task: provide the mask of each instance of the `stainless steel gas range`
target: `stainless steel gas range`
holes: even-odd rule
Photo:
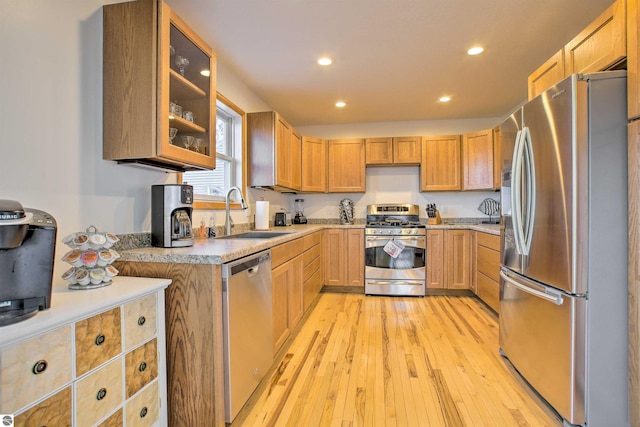
[[[419,214],[419,206],[411,204],[367,205],[367,212],[365,234],[365,295],[425,296],[426,266],[426,238],[425,225],[420,223]]]

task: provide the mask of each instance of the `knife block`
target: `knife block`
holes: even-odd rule
[[[430,225],[435,225],[442,224],[442,220],[440,216],[439,212],[436,208],[435,213],[435,217],[428,217],[427,220],[427,224]]]

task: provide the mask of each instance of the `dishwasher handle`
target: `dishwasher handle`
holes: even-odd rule
[[[268,250],[228,263],[222,265],[222,276],[224,280],[246,271],[250,277],[258,273],[262,264],[269,263],[269,268],[270,270],[271,256],[271,250]]]

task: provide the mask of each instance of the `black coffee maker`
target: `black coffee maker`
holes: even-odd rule
[[[181,247],[192,246],[194,242],[192,227],[193,195],[193,187],[190,185],[169,184],[165,185],[152,185],[152,194],[151,230],[152,246],[163,247]]]
[[[50,308],[57,227],[55,219],[49,214],[40,210],[23,208],[19,202],[10,200],[0,200],[0,327],[28,319],[39,311]]]

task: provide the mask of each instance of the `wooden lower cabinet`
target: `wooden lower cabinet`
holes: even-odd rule
[[[500,237],[486,233],[478,232],[476,241],[475,258],[474,262],[476,266],[476,270],[475,274],[476,280],[476,294],[481,299],[490,307],[499,314],[500,276],[499,278],[500,264]]]
[[[324,251],[325,285],[334,286],[341,286],[364,287],[364,229],[359,229],[352,228],[348,229],[328,229],[324,231],[324,241],[323,239]]]
[[[272,269],[272,299],[273,321],[273,352],[276,353],[289,336],[291,331],[297,324],[302,317],[303,311],[303,286],[302,255],[298,255],[292,259]]]
[[[303,308],[305,312],[318,295],[323,285],[324,281],[322,230],[303,237],[303,252],[302,256],[303,264]]]
[[[50,321],[60,318],[61,326],[22,342],[14,343],[0,349],[0,413],[16,414],[15,422],[17,426],[88,426],[92,425],[113,426],[141,426],[157,424],[166,425],[166,405],[160,402],[165,399],[164,302],[164,287],[140,297],[134,294],[126,301],[92,308],[91,299],[114,298],[107,292],[93,291],[91,298],[74,304],[86,308],[86,314],[71,319],[52,313]],[[135,420],[123,423],[123,409],[142,396],[155,410],[149,413],[145,424]],[[135,322],[125,319],[121,328],[122,312],[129,313]],[[121,344],[126,341],[132,344],[130,351]],[[150,336],[146,331],[154,331]]]
[[[469,289],[471,281],[470,277],[471,273],[471,231],[467,230],[427,230],[427,289]]]

